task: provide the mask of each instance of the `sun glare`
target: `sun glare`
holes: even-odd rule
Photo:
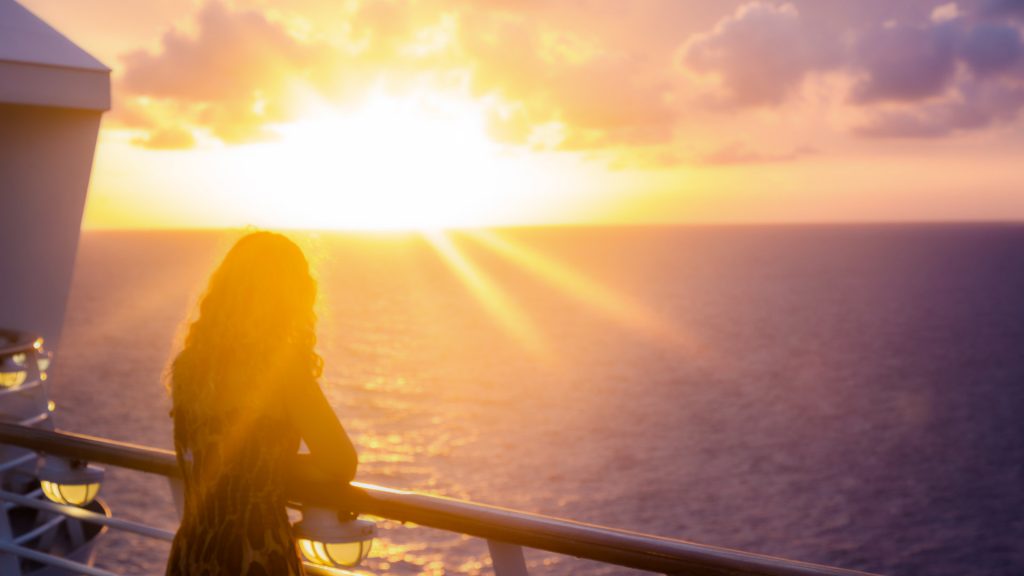
[[[577,302],[606,318],[647,338],[657,344],[679,352],[693,353],[700,349],[699,345],[681,331],[680,327],[671,325],[653,311],[606,285],[587,276],[563,263],[502,236],[497,231],[477,230],[472,233],[472,237],[491,250],[531,273],[554,288],[573,297]]]
[[[459,279],[503,329],[521,345],[537,357],[541,357],[550,360],[544,340],[536,326],[500,285],[494,281],[472,262],[444,231],[425,232],[424,237]]]
[[[299,121],[275,126],[279,140],[253,146],[240,171],[246,174],[252,202],[260,204],[255,212],[276,226],[300,228],[397,229],[431,229],[479,224],[482,215],[497,204],[496,197],[516,189],[515,163],[501,145],[488,138],[482,106],[470,99],[427,93],[403,97],[376,95],[356,108],[344,109],[324,104],[316,105]]]

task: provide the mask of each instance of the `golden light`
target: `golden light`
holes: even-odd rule
[[[25,351],[0,359],[0,388],[14,388],[22,385],[27,381],[29,374],[28,366],[30,355]],[[39,381],[46,381],[48,377],[47,372],[52,362],[52,353],[44,349],[44,340],[40,337],[33,340],[31,355],[37,365]]]
[[[83,506],[94,500],[99,490],[100,483],[82,484],[59,484],[47,481],[41,481],[40,484],[42,491],[47,498],[56,503]]]
[[[27,380],[27,371],[23,369],[17,369],[11,370],[0,367],[0,388],[13,388],[21,385]]]
[[[476,298],[498,322],[501,327],[519,343],[536,355],[545,355],[546,347],[539,332],[520,308],[506,294],[499,285],[494,282],[465,256],[448,234],[442,231],[424,232],[425,238]]]
[[[673,348],[693,348],[693,342],[682,334],[678,328],[663,320],[653,311],[602,283],[590,278],[547,256],[504,238],[494,231],[479,230],[473,232],[472,237],[498,254],[534,274],[539,278],[601,315],[661,345]]]
[[[370,521],[355,519],[340,521],[334,511],[314,508],[303,508],[303,519],[294,527],[300,551],[307,561],[317,565],[331,567],[355,567],[369,555],[376,532],[376,525]]]
[[[477,224],[502,211],[504,205],[524,187],[522,160],[487,136],[485,104],[467,97],[424,90],[402,96],[375,94],[358,106],[343,108],[317,100],[307,106],[307,112],[300,120],[271,127],[280,136],[276,141],[246,146],[220,168],[238,192],[254,222],[281,228],[414,229],[428,229]]]
[[[40,486],[43,493],[47,498],[56,503],[77,506],[85,506],[94,500],[98,493],[104,474],[104,469],[77,460],[71,461],[61,458],[47,457],[39,472]]]

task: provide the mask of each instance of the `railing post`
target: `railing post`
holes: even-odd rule
[[[528,576],[528,572],[521,546],[488,539],[487,542],[493,565],[495,576]]]
[[[173,502],[179,521],[182,519],[184,511],[184,482],[179,478],[169,477],[167,478]]]

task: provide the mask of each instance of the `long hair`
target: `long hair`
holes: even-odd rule
[[[323,362],[316,352],[315,309],[317,287],[301,249],[283,235],[267,232],[254,232],[243,237],[233,246],[212,276],[198,307],[198,317],[189,325],[182,348],[168,368],[168,385],[172,396],[174,417],[225,416],[238,412],[273,411],[283,389],[292,377],[320,378]]]

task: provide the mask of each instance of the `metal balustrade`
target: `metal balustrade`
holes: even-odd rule
[[[499,576],[527,574],[522,552],[523,546],[664,574],[777,576],[820,575],[851,576],[864,573],[658,537],[436,496],[392,489],[355,482],[348,486],[329,487],[310,481],[304,484],[305,490],[291,490],[290,499],[298,504],[308,502],[434,528],[477,536],[487,540],[496,572]],[[180,475],[172,452],[77,434],[22,427],[15,424],[0,423],[0,442],[62,457],[101,463],[172,478]],[[164,539],[171,535],[118,519],[103,519],[75,508],[35,500],[37,505],[77,518]],[[26,497],[0,492],[0,499],[26,504]]]
[[[417,524],[417,529],[430,528],[460,533],[486,539],[496,576],[526,576],[529,571],[522,552],[525,547],[657,573],[696,576],[865,576],[862,572],[790,560],[649,535],[437,496],[353,482],[349,485],[329,485],[301,476],[287,487],[291,503],[348,511]],[[0,423],[0,443],[54,456],[115,466],[166,477],[174,483],[180,476],[174,452],[85,435],[24,426],[17,423]],[[20,494],[0,490],[0,497],[7,505],[34,507],[77,522],[97,524],[162,540],[170,540],[174,535],[164,530],[72,506],[61,505],[40,499],[38,494]],[[110,573],[22,545],[46,531],[41,525],[31,536],[14,537],[0,529],[0,556],[15,555],[87,575],[116,576]],[[0,361],[14,353],[30,352],[33,340],[20,338],[20,345],[0,345]],[[0,465],[0,472],[34,462],[35,454],[29,454]],[[307,574],[341,575],[348,572],[306,564]]]

